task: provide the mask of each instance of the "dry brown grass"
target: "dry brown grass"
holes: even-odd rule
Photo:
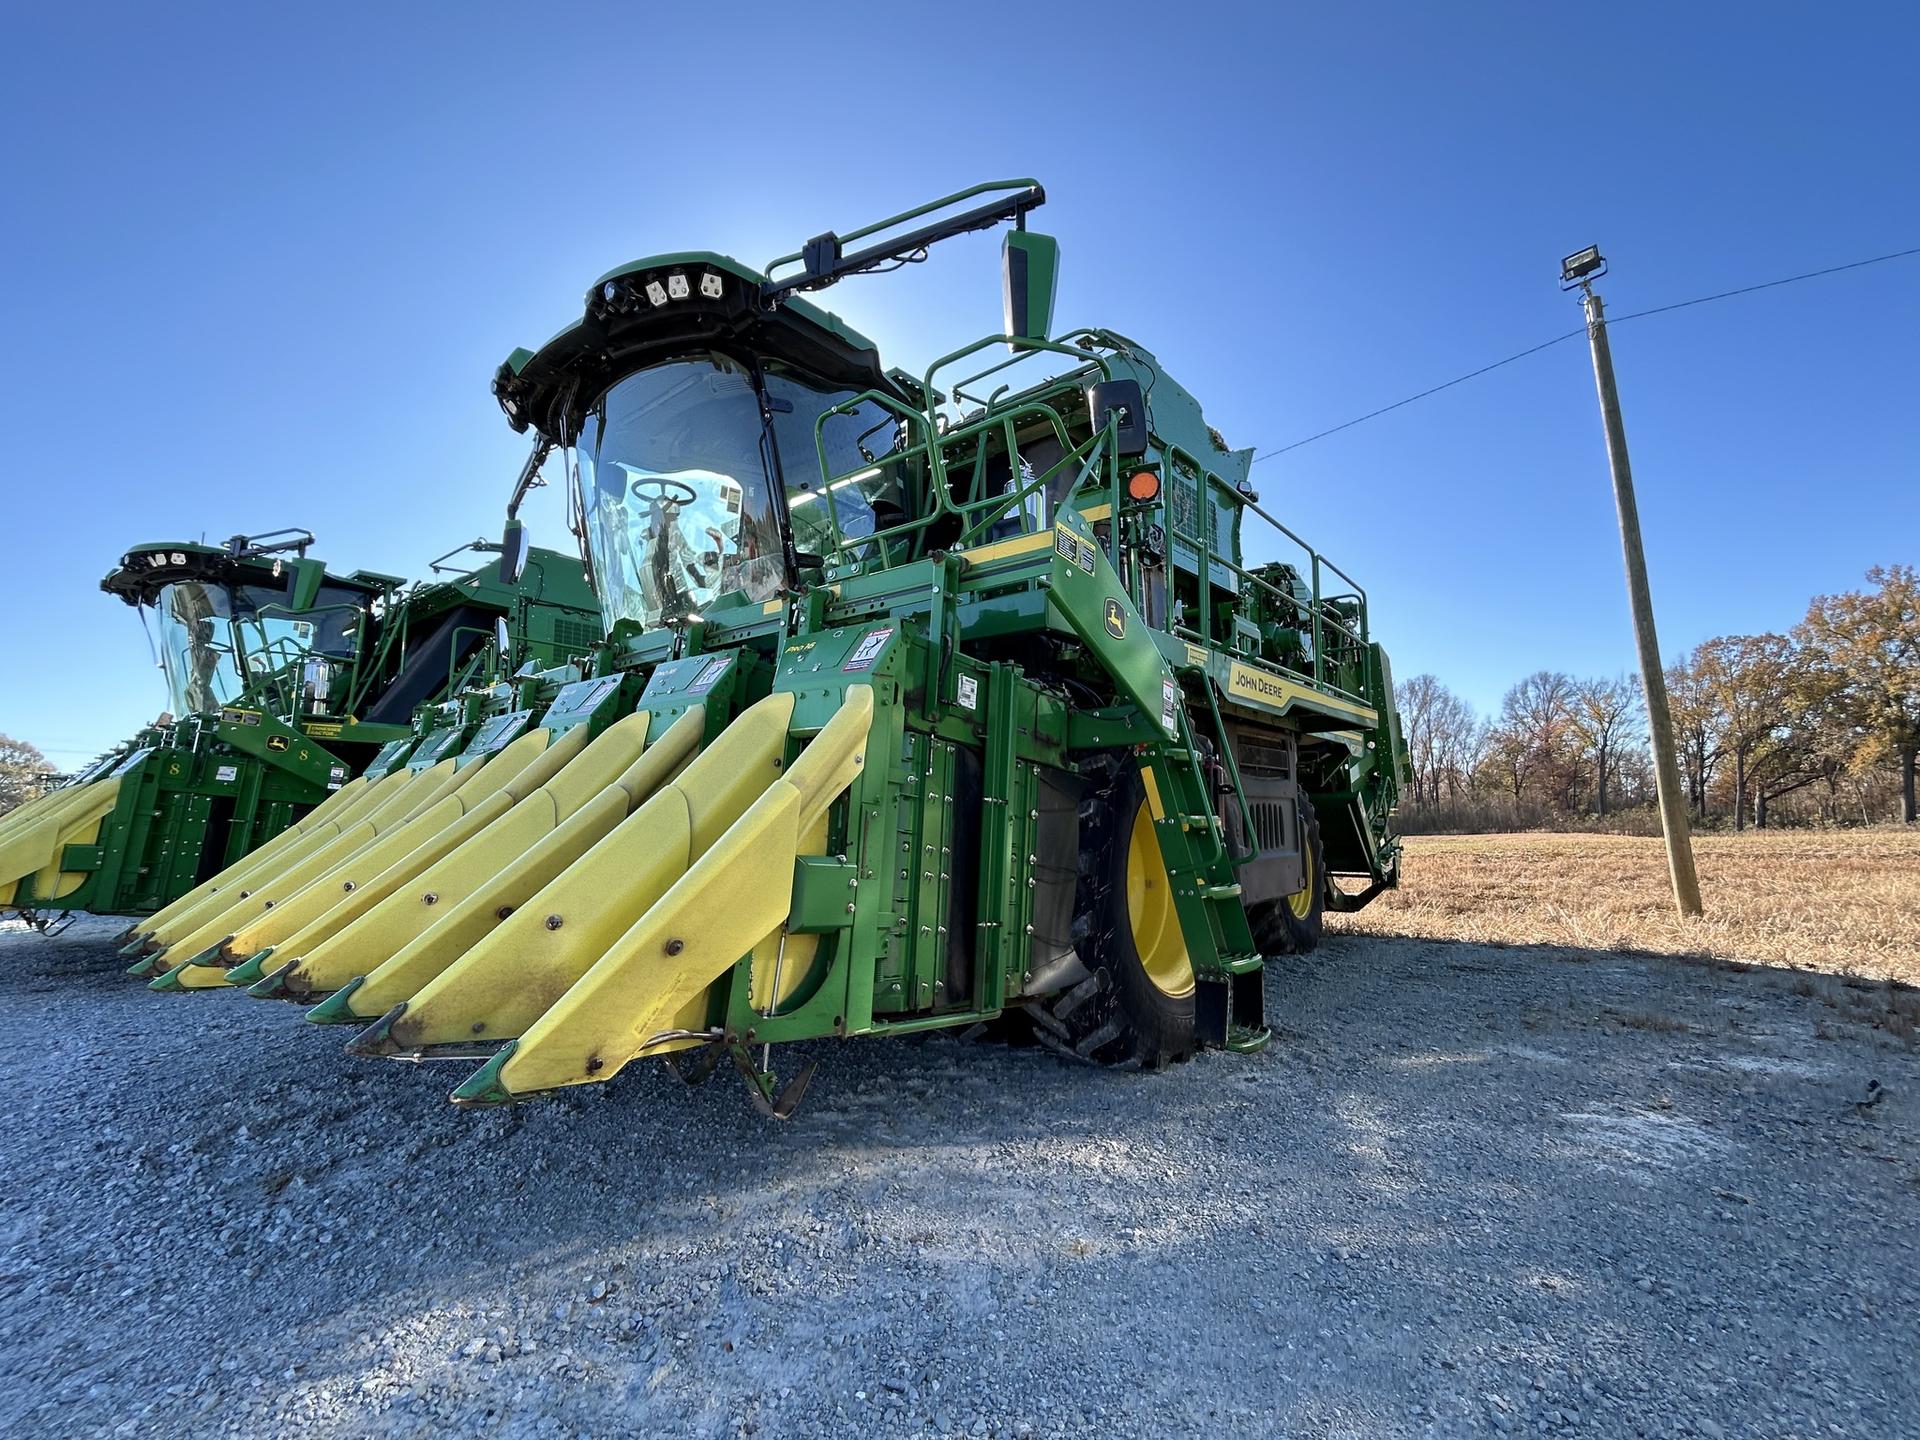
[[[1656,838],[1542,833],[1415,837],[1407,840],[1402,885],[1354,915],[1329,917],[1330,928],[1375,934],[1659,953],[1805,969],[1920,985],[1920,830],[1775,832],[1695,837],[1695,851],[1707,915],[1684,923],[1674,913],[1661,840]]]

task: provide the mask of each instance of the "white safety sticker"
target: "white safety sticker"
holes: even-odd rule
[[[216,782],[233,782],[237,777],[237,765],[221,765],[216,768],[215,776]]]
[[[858,644],[850,657],[841,667],[842,672],[869,670],[880,652],[895,633],[891,626],[868,633]]]
[[[686,692],[690,694],[704,694],[710,691],[724,673],[733,657],[729,654],[714,657],[698,674]]]
[[[1179,689],[1171,678],[1163,677],[1162,725],[1169,735],[1177,735],[1177,719],[1180,697]]]
[[[969,710],[977,710],[978,682],[973,676],[961,675],[957,679],[957,702],[960,706]]]

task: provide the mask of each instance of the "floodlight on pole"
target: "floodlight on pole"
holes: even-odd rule
[[[1598,278],[1607,272],[1607,263],[1595,244],[1562,259],[1561,288],[1569,290]]]

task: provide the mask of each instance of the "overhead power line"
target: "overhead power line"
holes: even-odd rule
[[[1253,465],[1361,424],[1587,333],[1582,326],[1345,422],[1255,456]],[[1920,254],[1920,246],[1899,251],[1610,317],[1611,325],[1847,271]]]

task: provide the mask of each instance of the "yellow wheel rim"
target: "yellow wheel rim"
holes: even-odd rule
[[[1148,793],[1135,813],[1128,844],[1126,878],[1126,902],[1132,937],[1145,972],[1155,987],[1174,999],[1194,993],[1195,978],[1173,901],[1171,885],[1154,829],[1153,783],[1150,774],[1147,779]]]
[[[1300,890],[1287,897],[1287,903],[1292,914],[1297,919],[1306,920],[1312,912],[1316,882],[1315,857],[1311,847],[1305,843],[1306,839],[1304,823],[1302,827],[1302,852],[1304,883]]]

